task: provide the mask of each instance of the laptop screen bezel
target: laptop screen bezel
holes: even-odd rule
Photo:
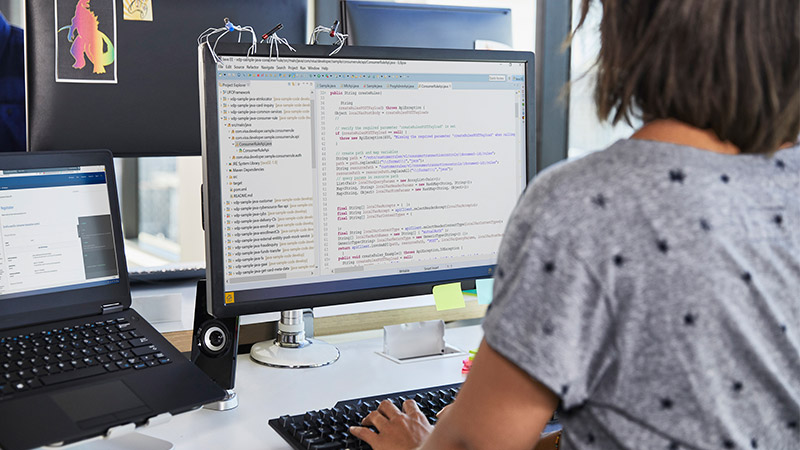
[[[36,153],[0,154],[0,170],[50,169],[52,168],[101,165],[105,167],[110,212],[112,217],[112,227],[120,282],[84,288],[69,289],[52,292],[20,296],[0,300],[0,330],[14,328],[72,318],[93,315],[101,313],[104,305],[117,303],[124,308],[130,307],[131,300],[121,224],[121,218],[114,171],[112,153],[107,150],[82,150],[76,151]]]

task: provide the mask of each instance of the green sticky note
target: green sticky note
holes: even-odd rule
[[[466,307],[460,283],[461,282],[433,286],[433,294],[437,310],[439,311],[462,308]]]
[[[463,290],[462,292],[466,295],[478,296],[477,295],[477,291],[474,289],[470,289],[472,290]]]
[[[489,304],[492,302],[494,278],[487,279],[476,279],[476,287],[478,298],[478,304]]]

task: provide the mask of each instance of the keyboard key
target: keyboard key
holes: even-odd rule
[[[20,377],[17,372],[10,372],[3,374],[3,376],[4,380],[9,383],[13,383],[22,379]]]
[[[144,337],[141,337],[137,338],[131,339],[127,342],[133,347],[138,347],[147,345],[151,344],[150,340],[148,338]]]
[[[330,442],[318,444],[313,444],[308,448],[311,450],[333,450],[344,449],[344,443],[333,441],[335,442]]]
[[[132,353],[137,356],[141,356],[153,354],[158,352],[158,348],[154,345],[150,345],[145,347],[144,346],[136,347],[132,349]]]

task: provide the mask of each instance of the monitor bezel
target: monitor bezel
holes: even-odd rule
[[[206,251],[206,299],[208,312],[216,317],[223,318],[249,314],[264,313],[430,294],[433,286],[460,281],[463,289],[474,289],[475,279],[454,278],[414,284],[259,300],[228,304],[224,300],[222,217],[222,202],[219,157],[219,136],[217,126],[216,65],[209,49],[201,45],[198,50],[200,86],[201,138],[203,161],[203,217]],[[356,58],[422,60],[511,62],[525,62],[525,88],[528,119],[526,123],[526,180],[530,181],[536,171],[535,142],[535,99],[534,82],[535,70],[533,53],[521,51],[497,51],[379,47],[344,47],[333,58]],[[281,48],[281,55],[293,57],[328,58],[333,47],[326,45],[312,46],[295,46],[296,53]],[[216,48],[216,53],[221,56],[246,56],[249,46],[245,44],[220,44]],[[269,47],[261,44],[255,54],[260,57],[269,56]]]
[[[35,169],[100,165],[104,166],[106,171],[106,181],[116,254],[119,282],[92,287],[63,290],[55,292],[20,296],[0,300],[0,329],[14,328],[57,320],[98,314],[103,311],[103,305],[117,303],[123,308],[130,308],[131,300],[128,277],[121,226],[120,213],[112,155],[109,150],[98,150],[76,151],[62,152],[30,152],[14,154],[0,154],[0,170]]]

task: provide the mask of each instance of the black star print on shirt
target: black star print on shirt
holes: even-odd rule
[[[684,180],[685,180],[686,176],[682,170],[678,169],[674,170],[670,170],[669,173],[669,177],[671,182],[677,182],[683,184]]]
[[[618,267],[622,267],[626,261],[624,257],[620,254],[618,254],[614,256],[613,260],[614,264]]]
[[[603,194],[598,194],[594,197],[592,197],[591,201],[596,205],[601,208],[605,208],[606,204],[606,200]]]

